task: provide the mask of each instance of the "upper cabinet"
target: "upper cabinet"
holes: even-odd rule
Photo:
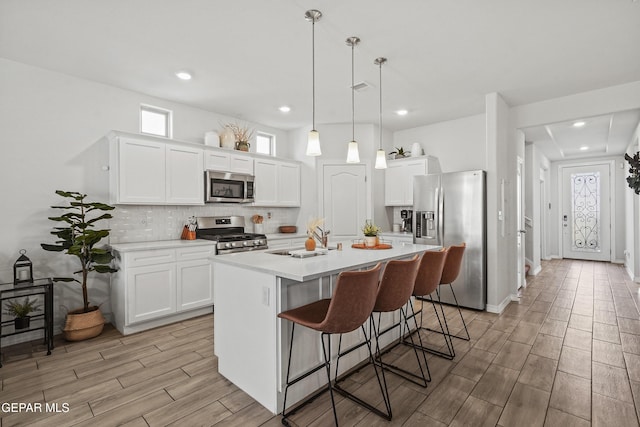
[[[249,155],[244,155],[237,152],[218,150],[206,150],[204,157],[204,170],[212,170],[246,174],[250,175],[254,175],[254,159]]]
[[[409,206],[413,205],[413,177],[417,175],[423,175],[441,172],[438,159],[431,156],[422,156],[388,161],[388,167],[385,171],[385,206]]]
[[[300,164],[295,162],[258,158],[256,158],[254,164],[255,185],[254,206],[273,206],[296,207],[300,206]]]
[[[110,195],[111,203],[118,204],[189,205],[204,205],[203,150],[189,144],[167,141],[157,138],[113,132],[110,136]]]

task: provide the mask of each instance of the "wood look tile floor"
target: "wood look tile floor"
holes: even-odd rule
[[[501,316],[483,312],[463,311],[470,329],[471,341],[455,340],[456,357],[452,362],[432,355],[428,358],[433,380],[425,390],[388,373],[394,419],[389,423],[343,398],[336,399],[341,425],[375,426],[382,425],[415,426],[637,426],[640,403],[640,344],[639,285],[629,281],[622,267],[606,263],[556,260],[544,263],[541,274],[529,278],[527,287],[521,291],[520,301],[511,303]],[[6,349],[0,374],[1,382],[0,401],[38,404],[57,403],[60,413],[0,411],[0,426],[183,426],[279,426],[282,418],[274,416],[218,373],[213,348],[214,315],[209,315],[125,337],[109,326],[99,338],[73,344],[57,339],[53,355],[46,357],[39,343],[20,344]],[[322,426],[334,424],[327,394],[322,396],[291,419],[293,425]],[[348,379],[348,386],[375,400],[374,375],[369,367]],[[413,354],[408,347],[398,346],[385,356],[385,360],[415,370]],[[449,307],[448,318],[453,329],[462,327]],[[433,324],[432,308],[426,306],[424,323]],[[425,334],[424,338],[436,346],[443,337]]]

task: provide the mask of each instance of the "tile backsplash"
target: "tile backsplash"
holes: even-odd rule
[[[250,219],[255,213],[264,216],[265,233],[277,233],[280,225],[297,225],[299,213],[299,208],[271,208],[244,206],[232,204],[211,204],[203,206],[155,206],[117,205],[109,224],[111,230],[110,237],[110,243],[123,243],[179,239],[184,225],[190,216],[217,216],[240,215],[245,217],[245,231],[253,233],[253,224]]]

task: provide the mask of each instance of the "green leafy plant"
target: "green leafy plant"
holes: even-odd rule
[[[81,284],[84,304],[83,309],[85,313],[90,311],[87,289],[87,282],[88,274],[93,271],[97,273],[111,273],[118,270],[111,267],[111,262],[114,257],[109,249],[96,247],[101,240],[109,235],[109,229],[96,230],[92,229],[98,221],[112,218],[111,214],[101,212],[114,210],[113,206],[98,202],[88,202],[84,200],[88,195],[77,192],[68,192],[57,190],[56,194],[71,200],[68,206],[51,206],[55,209],[60,209],[68,211],[60,216],[48,218],[53,221],[67,224],[63,227],[55,227],[51,233],[59,239],[53,244],[41,244],[42,248],[47,251],[62,252],[74,256],[79,260],[81,268],[72,274],[81,274],[81,280],[73,278],[57,277],[53,280],[68,282],[76,282]]]
[[[396,157],[404,157],[409,154],[410,154],[410,151],[406,151],[402,148],[404,147],[395,147],[395,151],[390,152],[389,154],[392,155],[396,155]]]
[[[37,300],[32,300],[28,297],[26,297],[21,304],[18,300],[9,300],[5,305],[6,314],[11,315],[17,318],[25,318],[29,317],[29,314],[33,312],[41,311],[40,305],[36,305]]]
[[[630,176],[626,178],[627,181],[630,188],[633,189],[636,194],[640,194],[640,152],[638,152],[632,157],[625,153],[625,158],[629,163],[630,167],[629,170]]]
[[[371,220],[367,220],[362,230],[365,236],[370,237],[376,237],[381,230],[380,227],[376,226]]]

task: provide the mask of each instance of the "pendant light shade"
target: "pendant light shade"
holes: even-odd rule
[[[307,156],[321,156],[321,150],[319,133],[316,129],[315,122],[315,24],[322,16],[322,12],[312,9],[305,12],[305,20],[312,22],[312,129],[309,133],[308,138],[306,153]]]
[[[382,82],[382,65],[388,60],[384,57],[380,57],[375,59],[374,63],[379,66],[379,73],[380,77],[379,82],[380,97],[379,108],[379,148],[376,154],[375,169],[387,169],[386,156],[385,152],[382,147]]]
[[[360,163],[358,145],[355,139],[355,98],[354,75],[354,48],[361,40],[357,37],[349,37],[346,41],[347,45],[351,46],[352,51],[351,60],[352,58],[351,77],[351,84],[352,106],[352,140],[348,143],[347,163]]]

